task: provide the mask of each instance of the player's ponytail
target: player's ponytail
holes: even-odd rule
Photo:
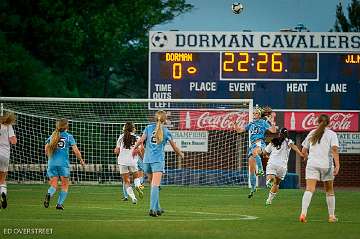
[[[324,133],[326,126],[328,126],[330,122],[329,116],[324,114],[321,114],[318,119],[318,124],[319,124],[317,128],[310,137],[310,141],[311,145],[313,145],[317,143],[320,143],[320,141]]]
[[[13,125],[15,123],[16,119],[16,117],[14,113],[12,112],[8,112],[4,113],[4,115],[0,117],[0,124],[9,125]]]
[[[123,132],[124,130],[123,143],[125,149],[129,149],[135,144],[136,138],[131,134],[134,130],[135,128],[133,124],[134,123],[128,122],[124,125]]]
[[[163,133],[162,124],[166,122],[166,112],[161,110],[159,111],[157,111],[155,115],[156,126],[155,133],[156,143],[158,144],[162,142],[163,140]]]
[[[66,119],[61,119],[56,122],[56,127],[51,136],[51,140],[49,144],[48,145],[48,155],[51,156],[57,148],[58,144],[60,140],[60,132],[68,129],[68,120]]]

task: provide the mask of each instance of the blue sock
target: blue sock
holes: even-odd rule
[[[160,199],[159,201],[160,195],[160,188],[159,190],[160,186],[159,185],[158,190],[158,197],[156,206],[156,210],[159,211],[161,210],[160,203]]]
[[[123,197],[126,198],[128,198],[128,194],[125,187],[125,183],[123,183],[122,186]]]
[[[157,209],[159,197],[159,187],[157,186],[151,186],[150,204],[150,210],[154,210],[156,211]]]
[[[67,196],[68,192],[62,191],[59,193],[58,201],[57,204],[62,205],[63,205],[64,202]]]
[[[258,167],[258,171],[263,171],[263,167],[261,158],[258,154],[255,158],[257,167]]]
[[[51,197],[55,194],[56,190],[57,189],[52,186],[50,186],[48,190],[48,194],[49,193]]]
[[[250,178],[251,190],[254,191],[255,191],[256,187],[256,175],[253,173],[250,174]]]

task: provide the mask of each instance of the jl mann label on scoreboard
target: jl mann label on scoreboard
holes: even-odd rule
[[[269,32],[190,32],[169,31],[165,32],[149,32],[149,98],[158,99],[166,99],[170,98],[179,99],[254,99],[255,104],[270,105],[277,110],[301,109],[344,110],[359,110],[360,100],[360,33],[353,33]],[[171,108],[171,103],[159,103],[155,107]]]

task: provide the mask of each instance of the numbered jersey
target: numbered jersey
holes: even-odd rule
[[[49,158],[49,163],[48,161],[49,166],[56,166],[69,167],[70,164],[69,159],[69,148],[74,145],[76,144],[74,137],[69,133],[63,130],[60,134],[60,140],[59,140],[57,148]],[[47,139],[46,144],[49,144],[51,140],[51,136]]]
[[[156,124],[149,124],[145,129],[143,133],[146,137],[146,146],[144,158],[144,163],[163,162],[165,159],[164,147],[169,140],[172,140],[172,136],[170,132],[167,127],[162,127],[163,131],[163,141],[158,144],[157,145],[155,135]]]
[[[250,140],[252,143],[259,139],[264,139],[266,131],[267,130],[271,127],[270,126],[268,122],[263,119],[257,119],[259,120],[255,120],[247,125],[245,129],[249,132],[250,136]]]

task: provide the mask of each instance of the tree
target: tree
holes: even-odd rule
[[[337,5],[336,10],[336,19],[334,27],[335,32],[342,32],[340,31],[347,32],[360,32],[360,1],[358,0],[352,0],[352,1],[347,8],[348,12],[348,18],[345,16],[341,2]]]
[[[3,0],[0,4],[0,32],[4,37],[4,41],[0,42],[0,52],[5,52],[9,45],[13,45],[21,49],[27,60],[33,62],[30,67],[44,73],[42,80],[44,85],[51,81],[51,91],[43,91],[27,92],[27,95],[58,96],[93,97],[147,97],[148,51],[148,31],[156,25],[170,21],[175,17],[192,9],[192,5],[188,4],[183,0],[84,0],[80,1],[70,0]],[[9,72],[7,68],[0,68],[0,83],[8,82],[7,87],[12,84],[9,80],[17,79],[20,86],[25,79],[16,75],[21,73],[16,71]],[[1,95],[12,95],[23,96],[23,91],[5,88],[2,83]],[[40,81],[33,75],[22,72],[27,76],[27,81]],[[17,64],[25,64],[20,57]]]

